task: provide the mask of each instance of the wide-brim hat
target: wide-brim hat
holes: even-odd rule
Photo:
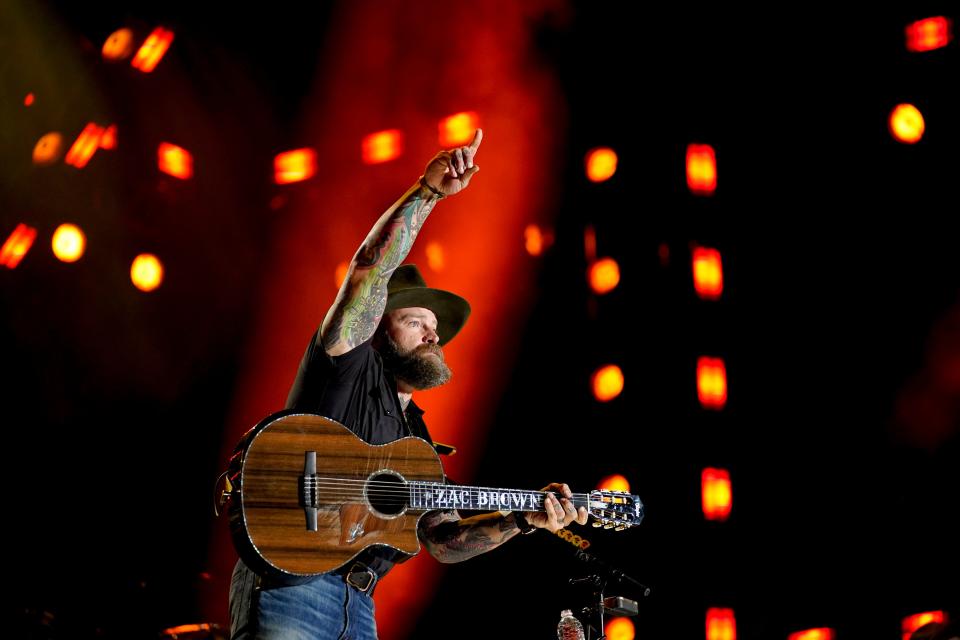
[[[438,324],[437,329],[440,345],[446,344],[461,330],[470,314],[472,308],[464,298],[447,291],[427,287],[424,279],[415,264],[407,264],[397,267],[388,283],[388,297],[384,313],[400,308],[419,307],[430,309],[436,315]]]

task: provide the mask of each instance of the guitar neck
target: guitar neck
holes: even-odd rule
[[[414,481],[409,483],[409,504],[412,509],[457,509],[487,511],[514,511],[545,512],[544,501],[546,495],[553,492],[455,485],[439,483]],[[572,499],[575,508],[584,507],[590,509],[588,494],[575,494]]]

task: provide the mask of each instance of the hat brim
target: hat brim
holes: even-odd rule
[[[416,287],[393,292],[389,295],[385,309],[385,313],[396,309],[412,307],[421,307],[429,309],[436,315],[438,324],[437,329],[440,345],[444,345],[455,337],[466,323],[471,311],[469,303],[463,298],[447,291],[422,287]]]

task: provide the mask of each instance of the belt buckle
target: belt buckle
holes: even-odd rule
[[[373,570],[358,562],[350,568],[345,577],[345,581],[362,593],[366,593],[372,589],[377,580],[377,575]],[[358,584],[352,580],[353,577],[363,575],[367,576],[366,584]]]

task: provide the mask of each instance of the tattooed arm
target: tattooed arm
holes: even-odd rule
[[[498,513],[482,514],[461,520],[456,511],[430,511],[421,518],[418,528],[418,536],[430,554],[442,563],[453,563],[460,562],[495,548],[518,534],[519,530],[512,514],[504,516]]]
[[[423,180],[431,189],[418,182],[379,218],[354,256],[338,295],[323,321],[317,340],[327,353],[334,356],[346,353],[372,336],[386,307],[387,285],[392,274],[408,254],[424,222],[440,197],[435,191],[447,196],[453,195],[465,188],[479,168],[474,162],[474,156],[482,139],[482,130],[478,129],[472,142],[467,146],[440,153],[432,159],[425,169]]]

